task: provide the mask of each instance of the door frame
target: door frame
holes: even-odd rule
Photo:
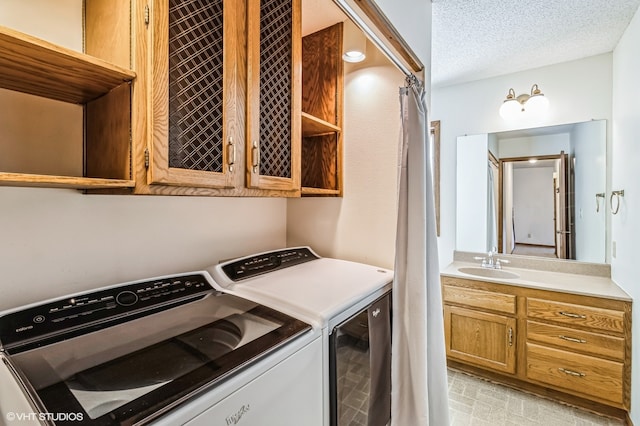
[[[510,163],[526,161],[533,159],[540,161],[545,160],[560,160],[565,153],[562,150],[559,154],[551,155],[544,155],[520,157],[515,157],[499,158],[499,174],[498,179],[499,183],[498,200],[498,253],[504,253],[504,172],[505,163]],[[568,183],[565,178],[565,184],[568,185]],[[568,188],[566,188],[566,192],[569,193]],[[556,242],[556,251],[558,250]],[[554,236],[556,231],[554,228]]]

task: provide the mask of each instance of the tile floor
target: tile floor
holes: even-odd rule
[[[453,370],[448,369],[448,378],[451,426],[531,426],[535,425],[556,426],[574,425],[579,426],[591,426],[595,425],[614,426],[625,425],[622,421],[596,415],[592,413],[528,394],[523,392],[499,385]]]
[[[367,426],[370,385],[369,352],[368,347],[347,336],[341,336],[337,351],[337,359],[338,381],[337,386],[338,410],[338,424],[352,426]]]
[[[601,416],[576,408],[571,407],[504,386],[492,383],[464,373],[449,369],[448,374],[450,417],[451,426],[533,426],[537,425],[552,426],[624,426],[622,421]],[[367,424],[367,415],[369,384],[368,351],[364,346],[348,344],[346,340],[338,349],[340,359],[338,389],[338,396],[340,400],[339,425],[362,426]]]

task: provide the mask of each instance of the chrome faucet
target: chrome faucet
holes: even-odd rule
[[[481,265],[483,268],[498,269],[502,269],[502,264],[510,262],[506,260],[496,258],[497,252],[497,247],[493,247],[487,254],[487,257],[474,257],[474,259],[482,261]]]

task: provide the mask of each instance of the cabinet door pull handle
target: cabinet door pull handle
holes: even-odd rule
[[[252,148],[252,161],[253,171],[254,173],[258,173],[260,160],[260,153],[258,143],[257,141],[253,141]]]
[[[567,317],[572,318],[586,319],[586,315],[577,314],[568,312],[560,311],[559,314]]]
[[[587,341],[582,339],[570,337],[562,335],[557,336],[561,339],[572,342],[577,343],[587,343]]]
[[[513,329],[510,327],[508,330],[508,342],[509,346],[512,346],[513,344]]]
[[[233,172],[233,167],[235,163],[236,159],[236,156],[235,145],[231,136],[228,141],[227,150],[228,162],[229,168],[229,172]]]
[[[584,373],[574,371],[562,368],[558,368],[559,371],[568,375],[574,376],[577,377],[583,377],[587,375]]]

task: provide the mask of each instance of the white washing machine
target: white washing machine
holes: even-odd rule
[[[323,350],[323,385],[324,425],[365,424],[372,426],[386,425],[390,419],[391,293],[393,274],[391,270],[354,262],[320,257],[308,247],[297,247],[256,254],[218,264],[208,268],[216,283],[231,293],[246,297],[322,328]],[[354,370],[363,373],[358,378],[353,375]]]
[[[322,425],[322,341],[320,329],[246,297],[239,297],[216,287],[206,270],[137,281],[72,295],[0,313],[0,424],[61,425],[129,425],[152,424],[164,425],[277,426]]]

